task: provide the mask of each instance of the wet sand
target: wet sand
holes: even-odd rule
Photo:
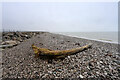
[[[120,55],[118,51],[118,45],[116,44],[111,43],[107,43],[96,41],[79,38],[66,36],[62,35],[45,32],[43,33],[41,33],[36,36],[33,36],[33,37],[22,42],[18,45],[12,48],[7,48],[3,51],[2,52],[3,58],[2,56],[3,62],[2,61],[3,68],[3,78],[115,78],[120,79]],[[51,49],[54,50],[63,50],[75,48],[83,46],[90,43],[93,43],[92,47],[84,51],[78,53],[74,55],[71,55],[67,57],[64,59],[54,59],[51,61],[50,61],[47,59],[36,58],[33,56],[35,56],[31,46],[33,43],[38,47]]]

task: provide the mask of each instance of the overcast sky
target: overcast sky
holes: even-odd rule
[[[118,3],[112,2],[76,2],[78,3],[74,2],[58,2],[60,3],[54,2],[16,2],[10,3],[3,3],[2,6],[2,17],[3,29],[6,30],[13,30],[34,31],[41,31],[60,32],[76,32],[93,31],[91,32],[98,31],[117,31],[118,29]]]

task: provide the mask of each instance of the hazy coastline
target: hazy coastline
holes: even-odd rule
[[[118,32],[116,31],[113,31],[109,32],[55,32],[53,33],[60,34],[72,37],[76,37],[85,39],[98,41],[110,43],[113,43],[118,44]]]

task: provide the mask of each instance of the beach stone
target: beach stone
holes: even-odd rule
[[[52,74],[52,71],[48,71],[48,73]]]
[[[94,63],[90,62],[89,61],[89,66],[92,67],[94,67]]]
[[[112,65],[109,65],[109,69],[111,70],[114,69],[110,66]]]
[[[4,35],[3,40],[5,39],[9,40],[11,38],[9,36],[5,36]]]
[[[104,72],[105,75],[107,75],[107,72]]]
[[[81,75],[79,75],[80,78],[85,78]]]
[[[70,56],[67,57],[70,58]]]
[[[116,64],[120,65],[120,61],[118,60],[113,60],[113,62],[118,63]]]
[[[8,33],[7,36],[12,37],[15,35],[12,33]]]
[[[15,41],[11,40],[9,41],[5,41],[0,44],[4,45],[9,44],[16,45],[18,43]]]
[[[71,42],[69,40],[66,42]]]
[[[104,62],[100,61],[101,64]]]
[[[75,43],[75,45],[79,45],[80,47],[80,43]]]

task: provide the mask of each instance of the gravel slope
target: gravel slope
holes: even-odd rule
[[[120,55],[118,52],[118,45],[116,44],[105,43],[96,41],[89,40],[78,38],[65,36],[57,34],[48,33],[46,32],[47,33],[42,33],[29,39],[14,47],[3,51],[3,78],[64,78],[100,78],[115,78],[120,79]],[[64,50],[78,47],[83,46],[89,43],[93,43],[92,48],[86,50],[78,53],[74,55],[69,56],[64,59],[63,60],[59,59],[58,60],[54,59],[51,61],[50,61],[46,59],[34,58],[34,54],[32,49],[31,46],[34,42],[36,46],[43,48],[48,48],[54,50]]]

